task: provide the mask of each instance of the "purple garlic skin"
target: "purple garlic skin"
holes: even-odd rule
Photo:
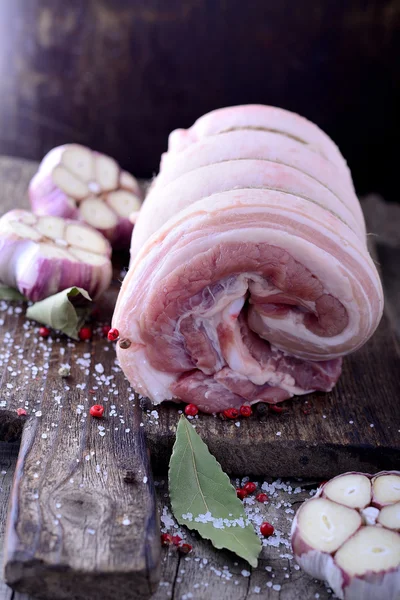
[[[56,216],[83,221],[103,234],[110,242],[114,248],[129,249],[133,226],[130,215],[140,210],[142,199],[142,191],[136,179],[126,171],[122,171],[117,162],[110,157],[77,144],[68,144],[52,149],[42,160],[38,171],[30,182],[29,195],[34,214]]]
[[[291,535],[292,547],[296,560],[302,569],[313,577],[326,581],[341,600],[399,600],[400,596],[400,471],[384,471],[374,475],[352,472],[337,476],[319,488],[316,495],[301,506],[293,520]]]
[[[98,297],[109,287],[112,276],[112,268],[110,259],[111,247],[107,240],[95,230],[85,224],[53,216],[39,217],[28,211],[15,209],[0,217],[0,283],[17,289],[29,300],[36,302],[73,286],[84,288],[94,300]]]

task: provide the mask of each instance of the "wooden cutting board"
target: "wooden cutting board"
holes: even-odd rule
[[[25,425],[12,495],[5,563],[6,578],[15,588],[37,594],[38,577],[42,583],[41,595],[48,598],[69,598],[73,589],[74,597],[91,598],[113,598],[117,587],[121,598],[149,595],[158,579],[159,547],[152,485],[144,437],[146,432],[153,469],[165,474],[182,405],[165,404],[155,409],[144,404],[143,410],[116,364],[113,348],[96,329],[92,342],[72,343],[64,337],[53,336],[50,341],[40,340],[35,332],[35,324],[26,322],[23,306],[9,308],[0,302],[1,331],[0,370],[0,441],[17,441]],[[373,471],[398,467],[400,463],[399,356],[390,322],[385,315],[377,332],[364,348],[345,360],[342,378],[331,394],[314,394],[284,403],[288,409],[284,414],[254,414],[251,418],[230,422],[206,414],[191,421],[227,473],[280,477],[295,476],[323,479],[347,470]],[[3,211],[26,204],[26,186],[37,165],[24,161],[0,160],[0,204]],[[118,271],[113,286],[101,303],[102,318],[109,321],[119,284]],[[101,424],[85,416],[94,402],[106,405],[105,417]],[[71,363],[71,377],[64,381],[58,374],[60,363]],[[19,417],[16,412],[19,407],[26,407],[28,417]]]

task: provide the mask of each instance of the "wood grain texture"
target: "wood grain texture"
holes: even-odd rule
[[[398,0],[350,0],[339,2],[304,0],[301,4],[288,0],[253,0],[250,4],[237,0],[85,0],[14,0],[0,3],[0,97],[0,152],[38,160],[53,146],[67,142],[81,142],[112,155],[139,176],[150,177],[157,168],[169,133],[174,127],[186,127],[205,112],[226,105],[254,102],[278,105],[302,113],[325,129],[338,143],[352,168],[359,192],[378,190],[397,201],[397,132],[399,127],[400,75],[399,46],[400,6]]]
[[[17,456],[17,449],[16,445],[10,444],[4,444],[0,443],[0,560],[2,565],[3,559],[4,535],[8,503],[8,502]],[[12,591],[4,582],[0,576],[0,600],[12,600]]]
[[[134,403],[125,379],[115,364],[113,348],[104,340],[99,326],[91,343],[73,343],[65,338],[42,339],[38,337],[36,325],[27,323],[21,305],[6,309],[3,302],[0,309],[2,319],[0,360],[1,366],[0,439],[10,441],[18,438],[25,423],[11,497],[4,561],[5,580],[16,589],[37,594],[39,580],[41,597],[53,600],[57,598],[95,598],[114,599],[116,588],[121,599],[148,597],[156,588],[159,577],[160,544],[153,485],[139,403]],[[1,164],[2,195],[0,203],[3,209],[26,204],[25,189],[36,165],[4,160]],[[99,309],[102,320],[110,320],[120,282],[116,281]],[[90,406],[96,403],[106,404],[106,418],[97,421],[88,415]],[[71,363],[71,376],[65,379],[58,374],[59,365]],[[19,406],[26,409],[28,417],[18,417],[16,410]]]
[[[35,335],[21,340],[17,335],[23,324],[18,322],[11,343],[22,349],[12,368],[2,379],[2,389],[11,388],[7,407],[13,411],[17,405],[25,407],[29,414],[23,433],[12,493],[5,548],[4,569],[6,581],[16,589],[37,594],[39,579],[41,583],[40,595],[44,598],[98,598],[114,599],[117,588],[121,598],[148,597],[155,588],[159,577],[159,534],[155,510],[154,493],[139,405],[130,401],[126,383],[121,374],[114,387],[102,390],[101,378],[93,367],[104,363],[104,343],[80,344],[76,351],[71,343],[64,355],[59,354],[65,346],[65,340],[39,344]],[[116,413],[114,417],[97,420],[87,416],[91,403],[104,402],[97,394],[108,397],[107,413]],[[57,373],[59,361],[71,363],[71,378],[63,379]],[[33,355],[42,355],[24,367],[23,359]],[[104,377],[112,377],[113,356],[107,370]],[[15,316],[5,321],[5,330],[13,330],[11,323]],[[116,407],[114,411],[108,409],[109,403]],[[16,382],[25,379],[21,386]]]
[[[314,580],[299,570],[292,557],[289,539],[290,530],[293,514],[305,499],[309,498],[309,491],[303,489],[301,493],[295,494],[279,489],[266,505],[260,506],[260,514],[280,532],[282,543],[276,547],[265,545],[260,553],[258,568],[252,569],[245,561],[226,551],[214,549],[209,542],[194,534],[188,533],[187,539],[193,546],[193,554],[188,557],[182,557],[172,548],[163,550],[162,573],[160,585],[152,600],[165,600],[169,598],[176,600],[188,599],[199,600],[280,600],[313,600],[317,597],[321,600],[329,600],[332,596],[321,582]],[[165,498],[166,486],[158,485],[157,490],[160,509],[168,503]],[[297,485],[303,485],[310,490],[313,485],[290,480],[286,482],[295,489]],[[289,505],[294,512],[287,513]]]
[[[267,546],[263,548],[258,569],[251,569],[247,564],[230,553],[214,549],[211,544],[195,535],[188,534],[188,540],[193,546],[193,553],[187,557],[181,556],[174,548],[162,549],[162,564],[161,583],[151,600],[181,600],[185,595],[192,594],[192,600],[277,600],[279,594],[268,585],[281,585],[280,596],[282,600],[313,600],[318,593],[320,600],[328,600],[332,597],[323,584],[314,580],[295,568],[294,561],[284,556],[290,552],[286,546],[273,547]],[[5,516],[13,475],[17,460],[17,445],[0,443],[0,555],[4,542]],[[285,503],[290,502],[295,511],[308,495],[307,491],[295,495],[279,490],[270,503],[261,508],[262,514],[280,530],[287,542],[292,514],[285,513]],[[0,600],[32,600],[32,596],[13,591],[2,582],[0,577]],[[158,478],[156,482],[157,503],[160,511],[168,504],[165,480]],[[294,489],[299,484],[295,481],[289,481]],[[242,575],[243,569],[249,573],[248,578]],[[75,598],[73,593],[68,600]],[[305,485],[309,489],[314,485]],[[260,587],[260,593],[254,591]],[[97,600],[103,600],[101,594]]]

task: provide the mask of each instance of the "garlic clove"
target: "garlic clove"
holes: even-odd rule
[[[89,183],[95,176],[94,170],[95,166],[93,153],[87,148],[81,145],[75,144],[69,144],[62,154],[61,163],[71,173],[80,180]]]
[[[140,207],[140,202],[139,198],[124,190],[119,190],[109,193],[107,196],[107,202],[118,215],[125,218],[129,218],[130,214],[135,211],[139,211]]]
[[[75,222],[69,222],[66,228],[65,235],[65,239],[68,244],[79,248],[100,254],[110,255],[111,253],[110,247],[106,239],[95,230],[86,225]]]
[[[140,189],[140,188],[137,181],[131,174],[126,171],[122,171],[120,175],[120,184],[121,188],[132,192],[137,196],[141,196]]]
[[[79,208],[79,212],[81,219],[93,227],[99,230],[103,233],[114,229],[118,223],[118,217],[115,212],[111,210],[103,201],[95,198],[88,198],[81,202]]]
[[[323,492],[323,496],[331,500],[351,508],[363,508],[370,504],[371,500],[371,483],[369,478],[362,474],[353,473],[349,473],[334,478],[324,485]]]
[[[353,534],[361,526],[362,522],[360,515],[356,510],[338,504],[324,498],[315,498],[303,504],[299,511],[297,523],[297,528],[301,541],[300,546],[308,547],[321,552],[331,553],[335,551],[347,540],[348,536]]]
[[[105,192],[116,190],[119,185],[120,168],[114,159],[105,155],[99,153],[95,153],[96,173],[96,179],[102,191]]]
[[[52,176],[55,185],[61,189],[65,194],[78,200],[82,200],[88,195],[89,191],[88,186],[83,182],[76,177],[63,166],[59,165],[54,168]]]
[[[399,566],[400,562],[400,536],[398,533],[382,528],[371,526],[365,526],[358,531],[335,553],[335,562],[344,572],[350,576],[362,576],[369,572],[377,573],[390,570]]]
[[[36,228],[42,235],[50,238],[54,240],[59,239],[64,239],[65,220],[59,217],[47,216],[49,217],[41,217],[37,223]]]
[[[372,479],[373,495],[373,503],[379,506],[383,506],[400,501],[400,474],[392,473],[386,473],[378,474]]]
[[[382,508],[379,514],[378,521],[381,525],[389,529],[400,531],[400,502],[392,505],[388,505]]]
[[[28,225],[21,221],[9,221],[1,224],[0,229],[0,234],[8,235],[12,235],[18,238],[25,238],[34,241],[40,241],[43,237],[41,233],[34,227]]]

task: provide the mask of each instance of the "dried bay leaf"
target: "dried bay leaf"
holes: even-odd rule
[[[173,514],[179,523],[197,531],[202,537],[210,540],[216,548],[226,548],[249,562],[253,567],[257,567],[257,558],[261,550],[261,543],[252,525],[248,521],[242,503],[237,497],[235,489],[217,461],[186,418],[182,416],[178,423],[175,443],[169,466],[169,489]]]
[[[79,340],[78,333],[89,313],[91,309],[90,307],[91,299],[88,293],[84,289],[76,287],[71,287],[34,304],[27,309],[26,315],[27,317],[61,332],[74,339]]]
[[[17,289],[6,286],[7,285],[0,284],[0,300],[15,301],[26,301],[26,299]]]

